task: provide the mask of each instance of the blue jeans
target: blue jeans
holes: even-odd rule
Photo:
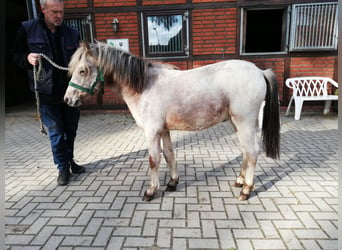
[[[41,104],[40,107],[41,113],[41,117],[42,121],[47,128],[51,146],[53,157],[54,162],[59,169],[67,167],[69,162],[73,161],[74,155],[74,143],[79,120],[80,116],[80,112],[78,108],[69,107],[67,104]]]

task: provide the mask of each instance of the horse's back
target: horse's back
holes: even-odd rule
[[[183,71],[177,71],[174,78],[172,77],[173,73],[169,73],[170,82],[179,86],[184,84],[184,87],[193,88],[197,89],[199,91],[206,91],[213,88],[218,89],[221,91],[227,90],[233,93],[234,92],[243,90],[248,92],[249,90],[254,91],[253,88],[258,88],[262,85],[264,85],[264,79],[263,72],[254,64],[250,62],[241,60],[227,60],[197,68]]]
[[[225,99],[226,104],[239,106],[246,109],[251,106],[251,103],[261,104],[266,94],[266,86],[263,71],[250,62],[241,60],[227,60],[198,68],[181,72],[179,72],[177,77],[171,79],[168,84],[173,86],[176,90],[178,95],[184,95],[181,93],[185,92],[184,96],[192,102],[194,96],[201,96],[213,99]]]

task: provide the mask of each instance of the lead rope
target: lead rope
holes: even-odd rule
[[[42,57],[47,60],[50,64],[57,68],[57,69],[69,71],[69,68],[58,65],[45,55],[46,54],[39,53],[40,56],[38,60],[38,70],[36,65],[33,66],[34,87],[35,91],[36,102],[37,112],[37,119],[39,120],[40,124],[40,132],[45,135],[47,135],[47,133],[44,127],[41,119],[40,100],[38,91],[38,87],[37,80],[38,80],[40,75],[43,74],[42,60],[41,57]]]

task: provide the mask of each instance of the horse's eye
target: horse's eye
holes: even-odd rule
[[[86,70],[83,70],[83,69],[79,71],[80,75],[82,75],[86,74]]]

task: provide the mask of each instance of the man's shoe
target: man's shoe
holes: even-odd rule
[[[63,186],[68,184],[70,180],[70,173],[68,168],[63,168],[59,170],[59,174],[57,180],[57,182],[59,186]]]
[[[72,173],[76,174],[80,174],[84,172],[85,172],[85,168],[84,167],[77,164],[73,161],[71,162],[70,163],[70,168]]]

